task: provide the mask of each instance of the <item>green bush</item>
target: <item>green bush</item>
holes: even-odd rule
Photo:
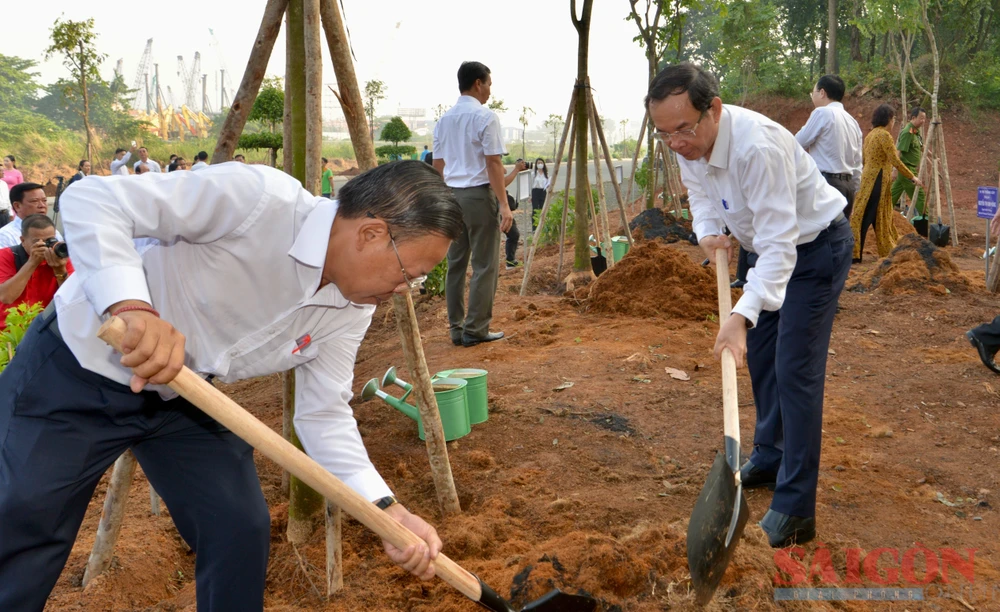
[[[558,243],[563,211],[564,194],[554,195],[550,203],[539,240],[539,246]],[[567,215],[566,235],[571,236],[575,230],[575,196],[570,193],[569,198],[570,209]],[[596,189],[592,187],[592,198],[594,202],[596,212],[600,213],[598,197]],[[533,215],[533,222],[536,228],[540,221],[541,210],[534,210]]]
[[[29,304],[25,303],[7,310],[6,327],[0,334],[0,372],[7,366],[14,356],[16,348],[24,336],[32,321],[43,311],[42,303]]]
[[[448,267],[447,258],[445,258],[430,271],[423,285],[426,295],[431,296],[437,296],[444,295],[445,291],[445,284]]]

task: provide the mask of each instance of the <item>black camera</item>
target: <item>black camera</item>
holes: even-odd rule
[[[46,239],[44,243],[46,247],[51,248],[56,256],[62,259],[68,258],[69,254],[68,247],[65,242],[60,242],[55,236],[50,238]]]

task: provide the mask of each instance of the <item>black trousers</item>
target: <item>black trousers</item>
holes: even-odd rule
[[[543,208],[546,197],[546,189],[533,188],[531,192],[532,206],[532,232],[537,228],[537,224],[534,219],[535,215],[535,211],[539,211]]]
[[[852,188],[849,178],[844,178],[844,174],[821,173],[827,182],[827,183],[839,191],[845,198],[847,203],[843,211],[846,218],[850,219],[856,194]]]
[[[801,517],[814,517],[822,435],[822,413],[828,348],[839,296],[849,273],[854,240],[850,224],[843,219],[835,222],[812,242],[797,247],[797,261],[786,291],[784,302],[778,311],[762,311],[756,326],[747,332],[747,360],[756,408],[756,423],[751,461],[761,469],[777,472],[777,483],[771,505],[772,509],[785,514]]]
[[[866,235],[869,228],[876,225],[877,213],[883,185],[883,173],[881,170],[877,176],[863,214],[860,231],[859,262],[863,256]]]
[[[516,220],[512,220],[512,224],[510,228],[506,233],[505,246],[505,255],[507,265],[514,265],[517,263],[516,254],[520,238],[520,233],[517,225]]]
[[[270,535],[270,519],[253,460],[251,447],[182,398],[164,401],[155,392],[132,393],[129,388],[83,368],[53,328],[55,315],[46,320],[40,317],[30,326],[13,360],[0,376],[0,611],[41,612],[67,560],[98,481],[117,457],[130,447],[156,491],[161,495],[182,537],[196,553],[197,608],[201,612],[262,611]]]
[[[970,331],[984,346],[990,353],[995,355],[1000,349],[1000,315],[993,319],[993,321],[977,326]]]

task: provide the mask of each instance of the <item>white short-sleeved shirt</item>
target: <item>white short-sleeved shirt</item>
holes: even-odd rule
[[[140,161],[142,160],[136,161],[133,165],[133,170],[137,173],[139,166],[143,163],[147,165],[149,172],[160,173],[162,172],[161,167],[158,162],[150,158],[145,162]]]
[[[442,116],[434,129],[433,148],[435,158],[445,161],[444,174],[445,183],[451,188],[466,188],[489,184],[485,156],[506,154],[502,138],[500,121],[496,114],[473,97],[462,94],[453,107]]]

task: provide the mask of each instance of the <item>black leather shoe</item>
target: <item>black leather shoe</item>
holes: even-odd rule
[[[751,461],[747,461],[741,468],[740,473],[742,485],[744,489],[749,489],[765,487],[772,491],[775,489],[777,473],[761,469],[754,465]]]
[[[799,517],[791,516],[769,509],[760,522],[759,525],[768,536],[769,543],[772,548],[782,548],[796,544],[802,544],[814,539],[816,535],[815,517]]]
[[[478,338],[466,335],[463,335],[461,342],[463,346],[468,347],[474,346],[482,343],[491,342],[502,339],[504,336],[504,332],[492,332],[483,337]]]
[[[452,338],[453,345],[457,346],[461,346],[463,343],[461,338]]]
[[[737,279],[730,284],[730,287],[734,289],[739,289],[743,288],[746,284],[746,281]]]
[[[972,345],[978,352],[980,358],[984,365],[994,372],[1000,374],[1000,366],[998,366],[994,360],[994,356],[974,334],[972,331],[967,331],[966,336]]]

